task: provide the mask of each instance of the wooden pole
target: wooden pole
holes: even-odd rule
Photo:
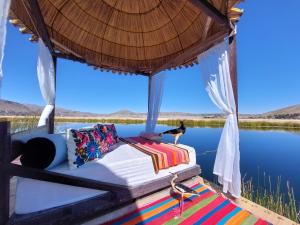
[[[5,224],[8,222],[9,218],[9,214],[10,182],[10,178],[9,174],[5,173],[4,167],[9,161],[11,153],[10,144],[11,144],[10,137],[10,122],[6,121],[2,121],[1,123],[0,121],[0,224]]]
[[[230,23],[227,17],[224,15],[207,0],[191,0],[191,3],[195,5],[197,7],[201,9],[201,11],[211,18],[220,25],[225,27],[225,29],[230,30]]]
[[[237,70],[237,60],[236,41],[236,35],[234,35],[229,38],[229,53],[230,73],[232,85],[234,96],[236,107],[237,119],[238,117],[238,89]]]
[[[47,46],[49,50],[52,55],[56,53],[55,52],[47,30],[47,27],[45,23],[44,18],[41,12],[41,10],[39,6],[38,0],[22,0],[22,2],[27,13],[28,17],[31,21],[39,38],[41,38],[46,46]]]
[[[151,88],[152,77],[150,74],[148,77],[148,103],[147,118],[148,121],[148,118],[150,110],[150,102]],[[146,123],[146,129],[147,127],[147,121]]]
[[[54,132],[55,122],[55,103],[54,101],[54,106],[53,110],[50,114],[47,122],[48,129],[48,133],[51,134],[55,133]],[[54,68],[54,77],[55,89],[55,93],[56,91],[56,76],[57,68],[56,70],[57,66],[57,58],[56,56],[52,56],[53,60]]]

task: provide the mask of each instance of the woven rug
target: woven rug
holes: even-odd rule
[[[179,208],[180,196],[175,195],[173,196],[170,195],[158,200],[139,208],[132,212],[105,224],[123,225],[144,224],[159,225],[157,224],[171,225],[175,224],[188,225],[195,224],[212,225],[216,224],[221,225],[228,224],[239,225],[237,224],[248,225],[267,225],[268,223],[262,219],[256,217],[249,212],[237,206],[229,200],[215,193],[202,184],[198,184],[191,187],[201,195],[199,196],[193,196],[184,199],[181,217],[180,214],[180,206]]]

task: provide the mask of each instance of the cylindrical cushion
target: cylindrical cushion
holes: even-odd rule
[[[50,169],[58,165],[67,160],[67,147],[66,138],[61,134],[49,134],[46,136],[44,136],[53,142],[55,146],[55,157],[51,164],[46,168],[49,169]]]
[[[20,159],[21,162],[23,166],[25,166],[40,169],[44,169],[48,167],[52,162],[54,160],[56,151],[54,143],[50,140],[46,138],[42,137],[35,137],[37,138],[30,139],[24,146],[24,152]]]

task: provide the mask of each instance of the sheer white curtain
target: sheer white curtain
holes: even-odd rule
[[[10,5],[11,0],[0,0],[0,98],[1,96],[2,83],[3,75],[2,64],[4,55],[4,51],[6,39],[6,25],[8,13]]]
[[[51,112],[53,111],[55,102],[55,71],[54,66],[53,59],[47,47],[46,47],[41,39],[39,39],[39,44],[38,42],[39,48],[37,66],[37,74],[40,88],[44,101],[45,99],[46,105],[42,113],[39,121],[38,126],[41,126],[46,125],[47,119],[48,119]]]
[[[148,110],[145,133],[154,133],[158,117],[160,110],[162,100],[163,90],[164,84],[165,74],[166,73],[162,72],[150,77],[149,78],[149,91],[148,106]]]
[[[228,190],[234,197],[239,198],[241,194],[240,156],[239,147],[239,134],[236,111],[236,107],[234,97],[230,75],[228,49],[228,39],[222,43],[210,49],[204,53],[198,56],[201,72],[205,82],[206,90],[208,93],[210,98],[218,108],[220,108],[227,116],[226,122],[222,132],[216,156],[213,173],[218,176],[218,182],[223,185],[223,192],[227,193]]]

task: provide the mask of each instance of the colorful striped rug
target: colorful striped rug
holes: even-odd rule
[[[198,184],[191,187],[199,193],[200,193],[200,196],[194,196],[187,198],[185,198],[183,206],[183,212],[180,218],[178,217],[180,213],[179,202],[179,196],[170,196],[170,195],[139,208],[132,212],[105,224],[106,225],[132,225],[136,224],[141,225],[143,224],[156,225],[162,224],[167,225],[175,225],[179,224],[184,225],[198,224],[209,225],[216,225],[214,224],[222,225],[229,224],[236,225],[240,224],[245,225],[268,225],[269,223],[259,218],[257,218],[249,212],[237,206],[229,200],[219,195],[208,189],[205,185]]]
[[[153,163],[155,172],[158,173],[160,169],[164,169],[181,164],[185,164],[189,163],[189,155],[187,150],[173,145],[163,143],[159,143],[152,140],[146,139],[142,137],[129,137],[127,138],[121,138],[119,139],[123,141],[141,151],[151,156]]]

